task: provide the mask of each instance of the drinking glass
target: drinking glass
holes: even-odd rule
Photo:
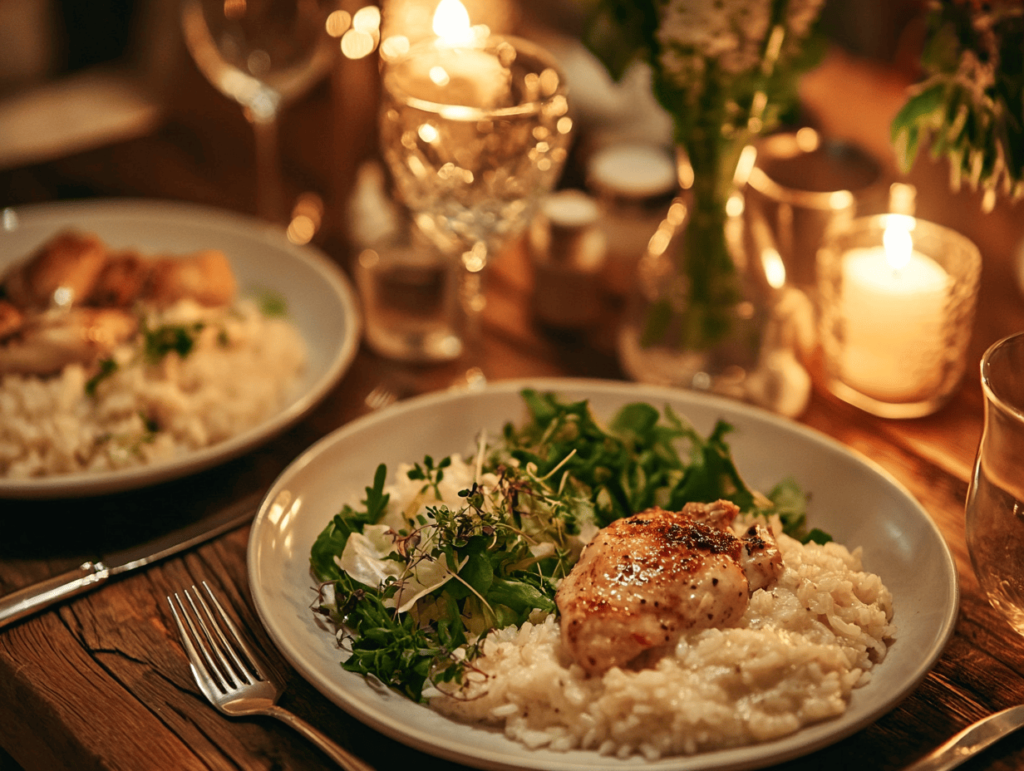
[[[326,74],[337,53],[337,42],[328,34],[326,25],[331,12],[337,9],[337,0],[183,0],[181,11],[185,43],[200,71],[221,93],[239,103],[255,133],[257,214],[268,220],[283,222],[287,216],[283,196],[277,119],[282,108],[302,95]]]
[[[543,48],[516,37],[490,36],[457,46],[448,46],[436,40],[428,40],[385,62],[382,75],[383,90],[380,117],[380,138],[383,157],[391,172],[395,190],[419,229],[445,254],[460,265],[460,301],[464,309],[466,334],[472,340],[479,337],[479,318],[484,306],[483,276],[486,265],[509,240],[521,233],[545,195],[552,189],[564,165],[572,122],[568,115],[565,80],[554,58]]]
[[[1006,616],[1012,627],[1019,633],[1024,634],[1024,332],[1002,339],[990,347],[981,360],[981,382],[984,394],[984,424],[966,504],[966,528],[968,548],[975,573],[991,604]]]

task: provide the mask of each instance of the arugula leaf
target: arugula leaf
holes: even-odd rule
[[[808,496],[793,478],[788,478],[781,481],[767,494],[772,506],[766,513],[778,514],[783,524],[784,532],[806,543],[807,534],[805,528]],[[823,535],[823,531],[817,531]]]
[[[817,528],[813,528],[803,537],[802,542],[805,543],[813,542],[819,544],[824,544],[832,541],[833,539],[831,535]]]
[[[372,487],[365,488],[366,497],[363,501],[368,522],[375,523],[382,517],[386,510],[390,495],[383,492],[387,476],[387,466],[381,462],[376,469]]]
[[[724,498],[734,503],[745,513],[754,510],[754,495],[741,477],[732,459],[730,449],[724,438],[734,427],[720,419],[705,442],[696,442],[691,464],[687,469],[682,481],[672,492],[668,508],[675,510],[680,509],[688,502],[710,502]]]

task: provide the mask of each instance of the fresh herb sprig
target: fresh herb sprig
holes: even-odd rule
[[[506,424],[499,444],[486,452],[482,469],[498,481],[485,489],[476,483],[459,493],[460,503],[429,505],[406,527],[389,532],[394,549],[385,559],[402,567],[378,586],[362,585],[342,570],[338,562],[351,536],[381,522],[389,510],[386,466],[380,465],[359,507],[344,506],[317,538],[310,555],[312,573],[322,585],[316,608],[335,623],[348,654],[344,669],[373,677],[416,700],[423,700],[423,689],[432,682],[462,682],[489,631],[525,621],[538,613],[555,613],[555,586],[578,559],[583,527],[595,528],[655,505],[679,509],[688,501],[733,500],[745,513],[780,516],[786,532],[803,539],[825,540],[825,534],[805,531],[806,497],[793,480],[784,480],[765,497],[751,490],[739,475],[725,439],[732,426],[720,421],[706,438],[668,407],[663,416],[648,404],[627,404],[605,428],[594,418],[587,401],[565,402],[552,394],[526,390],[521,393],[530,417],[523,425]],[[436,500],[451,458],[436,461],[429,456],[409,470],[408,479],[422,483],[420,495]],[[445,564],[450,575],[409,602],[405,582],[422,563]]]

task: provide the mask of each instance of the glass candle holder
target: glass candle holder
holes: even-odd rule
[[[858,218],[829,230],[817,257],[820,311],[819,324],[826,387],[836,396],[868,412],[884,418],[914,418],[934,413],[949,399],[963,377],[966,350],[972,326],[981,266],[980,252],[972,242],[949,228],[901,214],[887,214]]]

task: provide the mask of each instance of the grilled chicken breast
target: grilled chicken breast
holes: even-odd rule
[[[745,612],[751,592],[773,585],[782,569],[781,555],[768,527],[754,525],[738,538],[729,528],[739,512],[735,505],[725,500],[709,504],[690,503],[677,513],[655,508],[616,521],[599,532],[585,548],[577,564],[561,584],[555,597],[561,616],[563,642],[579,664],[590,674],[599,674],[613,667],[639,664],[674,645],[684,630],[734,625]]]

